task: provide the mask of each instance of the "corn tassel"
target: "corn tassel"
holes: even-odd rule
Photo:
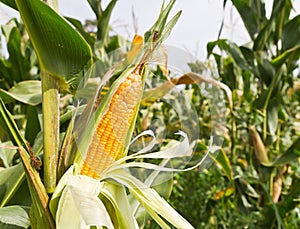
[[[135,72],[130,73],[119,86],[113,95],[109,104],[109,107],[106,112],[102,117],[94,133],[93,134],[91,143],[87,152],[87,154],[81,169],[80,174],[92,177],[96,179],[100,177],[101,173],[105,170],[117,159],[121,157],[126,147],[126,139],[131,125],[136,113],[142,92],[142,78],[140,74]]]

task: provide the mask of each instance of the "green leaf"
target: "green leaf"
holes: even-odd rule
[[[2,223],[8,225],[13,225],[24,228],[28,228],[30,225],[30,223],[28,215],[25,209],[19,206],[7,206],[9,207],[0,208],[0,223]],[[5,228],[5,226],[1,226],[1,228]],[[11,228],[13,227],[8,227]]]
[[[1,187],[8,187],[2,191],[1,195],[2,197],[1,204],[0,206],[4,206],[13,196],[16,191],[20,186],[24,179],[24,172],[20,163],[18,165],[9,168],[2,171],[2,176],[0,176],[1,180],[5,185]],[[14,145],[28,149],[27,145],[25,140],[21,134],[14,120],[9,112],[6,108],[0,96],[0,126],[4,131],[9,139],[12,141]]]
[[[279,38],[274,37],[274,34],[271,34],[275,31],[276,27],[275,29],[276,24],[277,24],[277,30],[280,31],[276,33],[280,33],[281,29],[280,26],[282,26],[280,23],[276,23],[278,18],[279,17],[280,17],[287,12],[285,12],[285,7],[290,4],[290,1],[285,1],[279,0],[281,1],[273,1],[273,6],[271,16],[270,18],[260,30],[258,35],[254,41],[254,45],[253,49],[256,50],[263,50],[265,46],[269,45],[270,41],[276,42],[276,38],[277,40]],[[279,24],[279,29],[278,27]]]
[[[265,5],[263,1],[249,0],[232,0],[233,5],[235,6],[239,13],[248,32],[253,41],[256,35],[259,31],[261,27],[261,24],[265,22],[266,21],[265,12]]]
[[[298,15],[291,20],[283,27],[282,34],[282,48],[285,52],[286,51],[300,45],[300,38],[299,40],[300,34],[300,15]]]
[[[11,226],[6,228],[13,228],[12,225],[24,228],[28,228],[30,225],[30,223],[28,215],[25,209],[19,206],[6,206],[8,207],[0,208],[0,223],[1,228],[5,228],[5,225],[9,225]],[[1,224],[5,224],[3,227]]]
[[[295,161],[296,159],[300,157],[300,138],[298,138],[288,149],[285,153],[284,153],[276,160],[272,163],[272,166],[276,166],[284,164]]]
[[[274,20],[270,20],[262,30],[261,29],[257,37],[255,38],[254,43],[253,50],[256,51],[263,50],[264,48],[268,43],[268,39],[270,39],[270,36],[274,29],[275,23],[275,21]]]
[[[275,66],[279,66],[283,64],[287,61],[287,59],[291,57],[293,59],[291,60],[299,59],[300,55],[300,45],[297,45],[290,49],[289,49],[273,59],[272,62],[273,65]]]
[[[207,45],[207,49],[208,57],[213,53],[213,49],[217,46],[223,51],[224,51],[233,58],[236,64],[241,68],[245,70],[251,70],[251,69],[243,55],[243,54],[239,47],[234,43],[229,40],[225,39],[221,39],[213,42],[209,42]]]
[[[278,104],[277,97],[274,97],[273,99],[272,97],[268,105],[267,111],[267,115],[268,127],[271,135],[275,135],[276,133],[278,122]]]
[[[27,106],[26,109],[26,116],[27,118],[25,132],[25,137],[30,144],[32,146],[33,146],[37,135],[41,130],[41,126],[39,116],[39,109],[41,108],[37,107]]]
[[[7,47],[9,54],[9,61],[11,62],[12,66],[12,76],[15,81],[20,82],[18,81],[29,79],[30,75],[29,77],[30,64],[29,62],[22,53],[21,48],[21,36],[20,32],[17,27],[14,27],[11,31],[9,37],[8,44],[7,42]]]
[[[274,79],[275,73],[275,69],[270,62],[266,59],[260,59],[262,58],[258,55],[257,54],[256,59],[257,63],[259,72],[259,76],[264,83],[268,86],[271,84],[273,77]]]
[[[29,79],[30,77],[29,70],[30,72],[30,63],[28,59],[24,55],[23,47],[21,47],[23,43],[19,28],[18,21],[13,20],[6,25],[2,27],[2,31],[5,36],[7,40],[7,47],[9,55],[8,60],[1,60],[0,63],[1,68],[0,72],[2,72],[3,76],[7,82],[11,85],[16,84],[14,83],[19,81]]]
[[[91,46],[89,47],[93,47],[95,42],[95,38],[92,36],[87,32],[85,30],[83,26],[80,21],[81,20],[74,19],[76,18],[65,17],[77,30],[81,35],[88,43]]]
[[[215,162],[219,165],[220,165],[225,174],[230,181],[234,180],[233,179],[233,173],[231,165],[229,160],[224,150],[220,150],[218,154],[210,154],[210,155]]]
[[[0,89],[0,96],[4,98],[4,102],[10,102],[12,99],[24,103],[28,105],[35,106],[41,103],[42,99],[41,81],[33,80],[26,80],[28,81],[23,81],[17,84],[12,88],[8,91],[6,91],[2,89]]]
[[[98,18],[102,11],[103,11],[101,7],[101,0],[88,0],[88,2],[95,14],[97,18]]]
[[[62,17],[56,13],[56,12],[43,2],[39,0],[16,0],[18,8],[38,57],[41,69],[47,72],[60,81],[61,87],[67,87],[67,81],[73,82],[74,85],[69,85],[71,88],[76,87],[76,83],[81,79],[78,79],[85,67],[91,63],[92,52],[88,44],[76,30]]]
[[[6,5],[12,8],[17,10],[17,8],[16,4],[14,0],[0,0],[0,2],[1,2]]]
[[[2,166],[6,168],[7,168],[13,165],[13,159],[14,157],[17,152],[13,145],[11,141],[9,141],[1,143],[1,140],[0,143],[0,162],[2,159]]]
[[[23,168],[21,163],[20,163],[16,165],[5,169],[0,172],[0,209],[6,205],[13,197],[21,185],[24,180],[25,176]]]
[[[19,147],[23,147],[26,149],[28,149],[25,140],[21,134],[12,116],[8,110],[6,108],[0,96],[0,126],[4,131],[5,133],[13,143],[15,145]]]
[[[97,40],[101,41],[104,46],[106,46],[108,43],[108,34],[110,27],[109,28],[109,23],[111,16],[113,10],[117,1],[118,0],[111,0],[110,2],[104,11],[101,11],[101,12],[98,17],[97,30]],[[99,2],[98,4],[100,4]]]

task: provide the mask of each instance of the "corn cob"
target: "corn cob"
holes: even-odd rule
[[[129,74],[120,84],[111,98],[108,109],[101,119],[93,134],[91,143],[89,146],[85,159],[81,168],[80,174],[92,177],[96,179],[100,177],[101,173],[105,170],[117,159],[121,157],[126,147],[125,145],[127,136],[138,106],[142,92],[142,78],[140,74],[135,71]]]

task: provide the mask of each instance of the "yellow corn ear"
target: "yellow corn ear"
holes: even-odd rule
[[[124,151],[126,142],[127,135],[135,115],[140,99],[142,92],[142,78],[140,74],[134,72],[130,73],[118,87],[116,91],[113,95],[109,104],[109,107],[97,126],[96,130],[93,134],[91,143],[87,152],[87,154],[81,169],[80,174],[92,177],[96,179],[100,177],[101,173],[105,170],[117,159],[121,157]]]

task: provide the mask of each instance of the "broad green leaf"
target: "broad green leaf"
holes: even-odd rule
[[[111,0],[108,5],[104,11],[98,12],[99,16],[98,14],[97,31],[97,40],[99,40],[105,47],[108,43],[108,34],[110,27],[109,28],[109,23],[111,16],[113,10],[116,4],[117,0]],[[97,4],[99,4],[102,2],[100,1],[101,2]],[[101,7],[100,5],[99,7]]]
[[[297,45],[290,49],[289,49],[273,59],[272,62],[273,65],[275,66],[279,66],[283,64],[283,63],[287,61],[287,59],[291,57],[293,59],[299,59],[300,53],[300,45]]]
[[[272,163],[272,166],[275,166],[284,164],[289,163],[294,161],[298,158],[300,157],[300,138],[298,138],[288,149],[285,153],[284,153],[276,160]]]
[[[267,115],[268,127],[271,135],[275,135],[276,133],[278,122],[278,104],[277,97],[273,98],[272,97],[268,105],[267,111]]]
[[[32,224],[37,228],[53,229],[55,228],[54,223],[50,211],[48,207],[49,198],[40,177],[38,172],[32,167],[30,159],[27,152],[21,147],[19,151],[22,160],[31,196],[33,203],[30,213],[30,219]]]
[[[26,141],[20,132],[12,116],[8,110],[6,108],[0,96],[0,127],[5,133],[13,143],[14,145],[20,147],[24,147],[25,149],[29,149],[27,147]]]
[[[264,49],[264,48],[268,43],[268,39],[270,39],[270,36],[274,29],[275,23],[275,21],[271,19],[271,20],[268,21],[265,27],[261,30],[260,31],[257,37],[255,38],[254,43],[253,50],[256,51],[260,51]]]
[[[1,66],[0,72],[3,77],[7,82],[11,86],[20,81],[30,79],[30,73],[29,75],[30,68],[30,64],[29,60],[25,56],[23,49],[25,47],[21,47],[24,43],[21,36],[18,23],[16,20],[12,20],[11,22],[4,26],[2,26],[2,31],[7,41],[7,47],[9,56],[8,60],[2,59],[0,57],[0,68]]]
[[[98,18],[102,11],[103,11],[101,7],[101,0],[88,0],[88,2],[95,14],[97,18]]]
[[[91,48],[93,48],[95,42],[95,38],[92,36],[87,32],[85,30],[83,26],[80,21],[81,20],[74,19],[76,18],[65,17],[74,27],[75,25],[75,27],[84,39],[87,41]]]
[[[258,35],[255,39],[254,41],[254,45],[253,49],[257,51],[259,50],[263,50],[265,46],[269,45],[268,44],[268,41],[273,40],[274,40],[275,43],[277,38],[272,35],[276,28],[275,27],[278,17],[282,19],[281,16],[287,12],[283,11],[285,10],[285,6],[289,5],[291,1],[283,1],[279,0],[281,1],[273,1],[273,6],[271,16],[270,18],[260,30]],[[279,25],[279,28],[277,28],[278,32],[276,33],[280,33],[281,29],[280,26],[281,26],[283,26],[279,23],[276,24]]]
[[[7,168],[13,165],[13,159],[15,155],[17,152],[11,141],[3,142],[0,141],[0,158],[2,162],[2,166],[4,166],[4,168]]]
[[[284,26],[282,30],[282,47],[284,51],[286,51],[300,45],[300,39],[299,41],[300,33],[300,14],[292,19],[286,24]]]
[[[273,78],[274,78],[275,74],[275,69],[270,62],[266,59],[261,59],[260,55],[257,55],[255,59],[256,59],[258,67],[259,72],[259,76],[268,87],[271,83]]]
[[[213,53],[213,49],[217,46],[218,47],[223,51],[224,51],[233,58],[236,64],[241,68],[245,70],[251,70],[251,69],[244,57],[242,52],[238,46],[234,43],[229,40],[225,39],[221,39],[213,42],[209,42],[207,45],[207,49],[208,57]]]
[[[12,226],[17,226],[16,228],[20,227],[24,228],[28,228],[30,225],[29,217],[25,209],[19,206],[8,206],[6,207],[0,208],[0,225],[3,229],[7,227],[8,228],[15,228]],[[10,227],[8,226],[9,224],[10,226]]]
[[[29,80],[27,81],[23,81],[17,84],[12,88],[8,91],[6,91],[2,89],[0,89],[0,96],[4,98],[4,102],[10,102],[11,100],[12,99],[33,106],[40,104],[42,100],[41,81],[33,80]]]
[[[39,117],[39,107],[27,106],[26,109],[26,113],[27,121],[26,119],[25,137],[28,142],[29,142],[31,146],[33,146],[38,133],[41,131],[41,125]]]
[[[300,182],[298,178],[294,178],[291,187],[290,191],[286,195],[282,196],[283,200],[278,205],[278,210],[280,211],[281,215],[283,215],[287,214],[299,205],[300,186],[299,183]]]
[[[17,6],[16,5],[15,0],[0,0],[0,2],[1,2],[6,5],[12,8],[17,10]]]
[[[20,163],[16,165],[5,169],[0,172],[0,208],[5,206],[13,197],[21,185],[24,180],[25,176],[23,168],[21,163]]]
[[[22,147],[28,150],[27,145],[25,140],[21,134],[12,116],[6,108],[0,96],[0,127],[6,134],[8,138],[12,141],[15,146]],[[6,180],[2,180],[2,182],[6,183],[8,186],[7,190],[3,189],[1,204],[0,206],[4,206],[13,196],[16,191],[20,186],[24,180],[24,171],[20,163],[18,165],[9,168],[2,171],[3,175],[1,178],[4,179],[9,179],[8,183]],[[7,175],[5,177],[4,174],[5,174]]]
[[[47,72],[60,81],[62,87],[67,87],[67,81],[71,82],[69,86],[74,89],[76,88],[77,84],[80,80],[79,78],[83,73],[84,68],[91,63],[92,52],[89,46],[79,33],[62,17],[56,13],[56,12],[43,2],[39,0],[16,0],[16,3],[38,57],[40,64],[42,70]]]
[[[22,80],[25,80],[30,79],[29,73],[30,69],[30,64],[29,62],[22,53],[21,48],[21,35],[17,27],[14,27],[11,31],[9,37],[9,39],[7,44],[7,48],[9,53],[9,61],[10,61],[12,65],[12,69],[11,71],[13,79],[18,82]]]
[[[259,31],[261,27],[261,23],[262,24],[266,21],[265,12],[265,5],[262,1],[258,0],[232,0],[233,5],[235,6],[239,13],[247,30],[249,34],[252,39],[253,40]]]
[[[220,150],[218,154],[216,155],[211,156],[216,163],[221,166],[222,169],[227,177],[230,181],[233,181],[233,173],[231,165],[229,160],[224,150]]]

